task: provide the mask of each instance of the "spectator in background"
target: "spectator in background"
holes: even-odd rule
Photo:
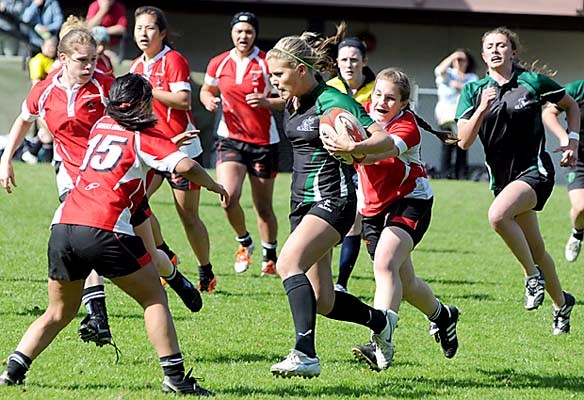
[[[55,61],[58,41],[56,36],[51,35],[44,40],[41,47],[41,51],[29,60],[29,70],[32,86],[44,79],[53,68],[53,65]]]
[[[17,37],[20,30],[19,23],[22,12],[30,0],[0,0],[0,55],[4,55],[11,56],[18,55],[19,51],[19,41]],[[16,33],[13,35],[10,34],[11,31]]]
[[[52,35],[44,40],[40,52],[30,59],[29,64],[29,72],[32,86],[45,79],[49,73],[53,70],[57,51],[57,46],[58,42],[57,37]],[[39,161],[50,162],[53,156],[53,139],[44,119],[40,118],[37,121],[37,132],[36,136],[32,141],[30,148],[23,152],[21,159],[25,162],[33,164]]]
[[[33,29],[29,31],[29,39],[30,43],[38,48],[41,48],[43,41],[53,35],[57,35],[63,22],[63,15],[58,0],[33,0],[22,13],[22,21],[27,24]]]
[[[104,52],[107,48],[110,38],[106,28],[102,26],[96,26],[91,29],[91,33],[96,41],[97,45],[96,51],[98,56],[95,70],[109,76],[114,77],[113,64],[109,56]]]
[[[87,23],[87,28],[90,29],[96,26],[101,26],[105,27],[110,38],[108,46],[113,51],[117,53],[116,49],[127,30],[128,21],[126,14],[126,7],[122,2],[115,0],[94,0],[89,6],[86,17]]]
[[[467,49],[458,49],[441,61],[434,71],[438,93],[438,102],[435,109],[435,113],[436,119],[441,129],[448,130],[455,134],[458,133],[454,119],[456,108],[463,86],[468,82],[472,82],[478,80],[478,76],[474,73],[475,69],[475,63],[474,59]],[[467,151],[455,145],[443,143],[441,157],[441,174],[443,178],[456,179],[463,179],[467,177],[468,171]],[[454,152],[456,155],[454,169],[452,165],[452,156]]]

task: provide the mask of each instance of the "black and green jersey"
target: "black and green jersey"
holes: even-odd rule
[[[366,128],[374,123],[360,104],[351,97],[338,91],[321,81],[315,89],[300,98],[299,108],[294,111],[290,103],[285,112],[285,131],[293,149],[293,169],[291,191],[291,199],[296,202],[314,202],[333,197],[338,198],[355,197],[355,190],[353,186],[350,173],[346,165],[330,155],[324,148],[319,136],[319,125],[321,117],[326,110],[333,108],[342,108],[354,115],[362,124]]]
[[[497,97],[491,104],[480,126],[479,137],[484,147],[486,162],[491,178],[491,189],[497,192],[527,171],[539,169],[542,174],[553,177],[554,172],[551,163],[545,163],[541,160],[550,158],[545,152],[545,132],[541,117],[542,105],[549,101],[556,104],[565,94],[564,88],[546,76],[516,68],[510,81],[500,86],[495,80],[488,76],[478,81],[465,84],[461,94],[456,114],[456,119],[470,119],[480,103],[482,91],[492,85],[497,91]]]
[[[570,95],[578,104],[580,111],[580,137],[578,153],[578,160],[584,160],[584,79],[579,81],[572,82],[565,85],[566,94]]]

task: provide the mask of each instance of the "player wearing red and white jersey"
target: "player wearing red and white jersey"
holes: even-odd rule
[[[0,181],[5,189],[11,193],[10,182],[14,183],[14,173],[12,169],[12,155],[36,117],[43,117],[54,136],[56,155],[62,160],[57,172],[57,183],[59,196],[61,201],[73,187],[86,151],[89,133],[94,123],[104,115],[106,101],[113,79],[94,72],[96,57],[96,43],[90,33],[81,29],[72,29],[62,37],[59,47],[59,60],[61,64],[58,71],[51,73],[47,79],[34,87],[23,104],[21,115],[16,119],[9,136],[9,141],[0,163]],[[100,345],[112,342],[108,323],[103,280],[92,273],[84,290],[83,300],[89,315],[81,322],[80,335],[84,341],[91,340]],[[172,276],[173,267],[167,259],[156,252],[148,219],[149,210],[147,210],[134,220],[136,232],[142,237],[161,275]],[[200,297],[194,288],[188,289],[187,280],[182,278],[183,285],[177,291],[191,310],[200,310]]]
[[[104,113],[108,94],[113,79],[99,73],[93,73],[93,68],[82,71],[87,80],[84,84],[77,83],[70,85],[65,81],[63,67],[50,78],[41,82],[33,87],[23,104],[20,117],[27,124],[32,124],[37,118],[42,117],[53,135],[55,151],[62,163],[57,174],[58,193],[60,197],[67,193],[73,186],[87,146],[87,137],[92,126]],[[84,64],[93,67],[93,60],[87,59]]]
[[[190,109],[191,103],[190,69],[187,61],[183,56],[168,45],[167,32],[168,23],[162,10],[149,6],[136,8],[135,15],[134,40],[143,54],[134,60],[130,71],[143,75],[152,84],[154,100],[153,105],[155,114],[158,118],[158,128],[170,138],[183,132],[195,129]],[[177,211],[192,249],[199,263],[199,273],[200,277],[199,288],[203,291],[213,291],[215,280],[209,257],[209,239],[206,227],[199,215],[200,187],[177,174],[164,174],[172,189]],[[202,150],[199,137],[193,137],[190,144],[180,149],[193,159],[201,154]],[[156,219],[151,218],[157,246],[160,250],[169,251],[161,235],[160,227]],[[163,176],[155,175],[148,188],[149,197],[159,188],[163,181]],[[169,257],[173,257],[174,253],[168,252]]]
[[[375,369],[389,368],[393,357],[393,333],[397,325],[399,307],[403,298],[423,313],[436,326],[435,331],[446,357],[450,358],[455,355],[458,347],[456,328],[458,309],[452,306],[445,306],[437,299],[427,284],[415,275],[411,254],[415,246],[419,243],[430,224],[433,195],[420,155],[421,137],[418,124],[434,133],[438,133],[409,109],[410,84],[407,75],[399,70],[388,67],[377,75],[368,110],[372,118],[386,129],[395,144],[395,149],[389,153],[378,155],[368,155],[362,163],[356,166],[359,177],[359,209],[363,217],[363,230],[369,253],[373,261],[376,286],[374,307],[385,311],[389,317],[392,327],[389,340],[382,343],[376,336],[370,345],[353,347],[353,352],[357,358],[362,359]]]
[[[111,100],[107,107],[107,116],[100,120],[92,131],[76,185],[55,214],[49,245],[49,304],[45,313],[34,322],[22,338],[16,350],[9,358],[7,371],[0,376],[0,385],[21,384],[32,362],[76,316],[83,282],[93,267],[102,275],[109,278],[143,307],[147,333],[159,357],[164,374],[163,391],[182,394],[205,395],[213,394],[197,385],[196,379],[184,374],[184,364],[164,291],[161,287],[157,272],[140,238],[134,236],[130,221],[132,211],[145,195],[145,180],[148,167],[177,172],[227,199],[225,190],[210,177],[200,165],[190,159],[154,127],[157,118],[152,114],[152,92],[148,82],[138,75],[130,74],[117,79],[112,87]]]
[[[421,137],[415,117],[410,109],[400,111],[395,117],[385,124],[384,128],[392,137],[399,151],[399,155],[381,160],[369,165],[357,165],[357,169],[361,171],[358,192],[358,209],[365,216],[373,216],[382,212],[392,203],[402,198],[409,198],[429,200],[433,195],[426,172],[421,159]],[[366,110],[371,113],[371,103],[365,105]],[[387,172],[391,169],[391,174]]]
[[[233,16],[230,23],[231,33],[234,48],[211,59],[208,65],[203,86],[200,92],[200,100],[208,111],[215,112],[221,103],[221,117],[217,132],[219,138],[217,147],[218,157],[216,168],[218,180],[226,187],[231,197],[230,205],[225,208],[227,218],[235,232],[240,246],[236,253],[234,268],[236,272],[245,272],[250,266],[254,243],[246,227],[245,216],[239,201],[245,176],[249,175],[252,191],[252,197],[258,220],[258,227],[263,249],[262,275],[276,275],[277,222],[272,205],[273,189],[278,166],[278,149],[279,135],[270,109],[284,109],[284,100],[272,96],[274,91],[269,81],[269,71],[265,58],[265,53],[253,45],[258,35],[259,23],[257,17],[250,12],[241,12]]]

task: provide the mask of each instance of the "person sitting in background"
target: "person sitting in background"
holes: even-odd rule
[[[109,56],[105,52],[105,51],[110,40],[110,36],[107,32],[106,28],[102,26],[96,26],[91,29],[91,33],[96,41],[97,45],[96,51],[98,56],[96,64],[96,70],[106,75],[114,77],[113,64]]]
[[[29,30],[29,39],[30,43],[38,48],[42,47],[43,41],[51,36],[57,35],[63,22],[63,14],[58,0],[33,0],[22,13],[22,21],[35,29]]]
[[[108,44],[108,48],[115,52],[116,46],[118,46],[126,32],[128,23],[125,6],[122,2],[115,0],[94,0],[89,6],[86,17],[87,23],[87,28],[91,29],[96,26],[101,26],[105,27],[110,39]]]
[[[46,78],[49,73],[53,68],[53,65],[55,61],[58,41],[56,36],[51,35],[44,40],[40,52],[30,59],[29,64],[29,72],[32,85],[33,86],[40,81]]]
[[[20,33],[19,23],[22,12],[30,0],[0,0],[0,55],[15,56],[19,54],[20,43],[17,37]]]
[[[478,80],[478,76],[474,73],[475,67],[475,63],[474,59],[467,49],[458,49],[441,61],[434,71],[438,93],[438,103],[436,104],[435,113],[436,119],[441,129],[448,130],[455,134],[458,133],[454,119],[457,104],[463,87],[466,83]],[[468,171],[467,150],[464,150],[457,146],[449,144],[443,143],[441,157],[441,174],[443,178],[456,179],[462,179],[466,178]],[[452,167],[452,155],[455,151],[456,157],[454,168]]]
[[[44,40],[41,48],[41,52],[37,53],[29,62],[29,72],[32,86],[45,79],[49,73],[54,68],[54,64],[57,51],[57,45],[58,41],[56,36],[51,36]],[[53,139],[51,134],[43,119],[37,119],[37,136],[33,139],[31,147],[23,152],[21,159],[27,163],[33,164],[39,161],[43,161],[48,162],[52,161],[53,151]]]

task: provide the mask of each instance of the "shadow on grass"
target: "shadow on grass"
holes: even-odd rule
[[[25,282],[38,283],[42,283],[46,285],[48,281],[48,278],[42,278],[20,277],[16,277],[10,276],[6,277],[0,276],[0,282],[12,282],[21,283]]]
[[[499,285],[501,282],[495,282],[480,280],[456,279],[432,278],[428,278],[424,277],[424,282],[425,280],[428,284],[437,283],[435,284],[456,285],[460,286],[479,285],[485,285],[492,286]]]
[[[488,370],[484,369],[477,369],[478,372],[490,378],[496,386],[500,387],[519,388],[542,388],[564,390],[579,392],[584,392],[584,375],[555,374],[551,375],[541,374],[534,374],[522,372],[518,372],[511,368],[505,368],[503,369]]]
[[[429,253],[450,254],[475,254],[475,252],[473,251],[460,249],[458,248],[418,248],[417,247],[416,252]]]

